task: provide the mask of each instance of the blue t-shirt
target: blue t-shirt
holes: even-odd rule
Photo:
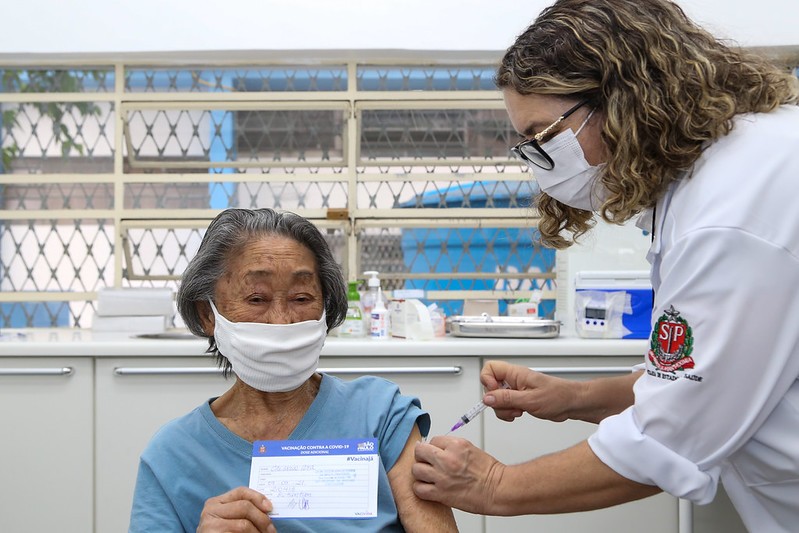
[[[129,533],[144,533],[195,532],[206,500],[240,486],[248,486],[252,448],[252,443],[232,433],[216,418],[210,407],[212,399],[182,417],[168,423],[157,432],[141,455],[131,514]],[[406,444],[414,425],[418,423],[422,436],[428,435],[430,425],[429,416],[422,410],[418,399],[401,395],[398,386],[384,379],[368,376],[346,382],[328,375],[323,375],[318,393],[307,412],[290,436],[288,440],[352,438],[377,438],[379,447],[378,517],[360,520],[334,519],[295,520],[287,519],[276,520],[275,525],[281,533],[322,531],[329,532],[402,532],[387,473],[399,457]]]

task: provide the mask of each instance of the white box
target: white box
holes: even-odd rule
[[[167,317],[163,315],[143,316],[103,316],[95,315],[92,324],[92,331],[97,332],[118,332],[142,334],[145,333],[163,333],[167,328]]]
[[[119,316],[151,316],[155,315],[170,316],[175,315],[175,305],[173,299],[173,291],[169,288],[106,288],[98,291],[97,306],[96,314],[104,317]]]
[[[538,317],[538,302],[520,302],[507,305],[507,315],[510,316],[533,317]]]
[[[432,321],[429,310],[420,300],[411,298],[406,300],[391,300],[389,303],[389,313],[392,337],[404,338],[416,340],[428,340],[434,338],[434,333]]]

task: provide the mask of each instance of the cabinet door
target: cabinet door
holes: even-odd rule
[[[184,414],[209,398],[221,394],[233,383],[222,379],[208,358],[131,358],[97,360],[97,531],[123,531],[127,529],[139,455],[154,432],[166,421]],[[397,383],[404,394],[418,396],[433,420],[433,435],[444,434],[463,412],[481,397],[479,381],[479,360],[456,361],[451,358],[336,358],[323,358],[319,369],[345,379],[366,375],[380,375]],[[482,517],[457,512],[461,533],[483,533]],[[481,442],[482,422],[479,418],[461,429],[461,435],[477,443]]]
[[[742,521],[737,511],[730,501],[729,497],[721,484],[719,484],[715,498],[710,504],[704,505],[692,505],[692,522],[693,526],[692,533],[747,533],[747,530]]]
[[[648,533],[676,533],[679,527],[678,499],[663,493],[653,497],[601,510],[570,514],[511,517],[486,517],[486,533],[504,533],[512,531],[567,531],[571,533],[640,533],[643,529]],[[510,424],[500,420],[487,410],[484,422],[486,451],[505,463],[518,464],[539,456],[569,447],[585,439],[595,431],[596,425],[578,421],[569,421],[557,423],[536,419],[527,415]],[[549,366],[547,373],[569,379],[588,379],[628,372],[633,365],[639,362],[640,358],[570,358],[526,359],[512,361],[540,370]]]
[[[357,357],[349,358],[331,357],[322,359],[320,366],[323,371],[344,379],[354,378],[363,375],[374,375],[386,378],[397,384],[403,394],[418,397],[422,406],[430,415],[432,424],[430,436],[445,435],[462,414],[482,398],[482,388],[479,381],[480,362],[479,358],[427,357]],[[455,510],[455,516],[461,533],[480,533],[484,531],[484,517]],[[457,431],[456,435],[465,438],[482,447],[483,418],[479,417]]]
[[[20,531],[82,533],[93,531],[93,439],[93,371],[91,358],[61,358],[17,357],[0,359],[0,427],[3,435],[0,444],[0,531]]]
[[[97,532],[127,532],[139,457],[147,443],[160,426],[172,419],[183,415],[210,398],[221,394],[231,386],[234,381],[224,379],[211,357],[138,358],[98,358],[96,373],[96,469]]]

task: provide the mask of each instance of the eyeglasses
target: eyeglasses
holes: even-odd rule
[[[555,164],[551,157],[543,150],[539,143],[555,128],[562,122],[581,107],[589,102],[589,100],[583,100],[565,112],[554,122],[549,126],[545,128],[530,139],[524,139],[511,148],[511,153],[525,162],[534,170],[533,166],[546,170],[552,170]]]

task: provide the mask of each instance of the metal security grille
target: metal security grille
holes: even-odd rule
[[[451,314],[460,312],[465,298],[493,298],[501,304],[543,289],[546,312],[553,313],[557,273],[554,251],[536,245],[536,215],[530,204],[536,188],[527,170],[510,157],[508,147],[517,141],[492,80],[498,53],[424,53],[363,54],[292,54],[242,53],[214,54],[212,59],[187,55],[151,55],[143,62],[134,56],[67,60],[0,58],[0,327],[91,326],[97,290],[110,286],[177,286],[181,273],[196,250],[209,220],[225,207],[269,207],[294,211],[311,219],[323,231],[349,279],[360,279],[364,270],[379,270],[387,290],[417,288]],[[760,50],[795,68],[799,54]]]
[[[0,146],[4,152],[0,177],[0,326],[91,326],[97,290],[106,286],[177,286],[181,273],[197,249],[209,220],[225,207],[270,207],[294,211],[311,219],[323,231],[349,279],[361,279],[364,270],[379,270],[386,289],[418,288],[450,314],[460,312],[464,298],[494,298],[503,303],[542,288],[549,299],[555,296],[555,253],[534,243],[536,219],[530,203],[535,189],[528,172],[507,152],[516,139],[492,80],[497,54],[449,54],[435,61],[418,57],[315,59],[309,56],[266,60],[233,54],[209,62],[165,56],[159,61],[84,61],[0,66]]]

